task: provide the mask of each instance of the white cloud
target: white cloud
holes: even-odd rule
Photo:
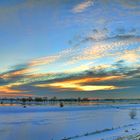
[[[75,6],[72,10],[74,13],[78,13],[82,12],[89,7],[93,5],[93,1],[91,0],[87,0],[89,1],[85,1]]]
[[[119,58],[120,60],[124,60],[128,62],[133,62],[131,63],[138,62],[140,59],[140,46],[138,49],[132,50],[127,50],[122,54],[121,54]]]

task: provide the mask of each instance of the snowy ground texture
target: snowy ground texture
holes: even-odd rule
[[[28,106],[26,109],[21,106],[0,106],[0,140],[74,140],[131,140],[140,140],[140,104],[129,104],[127,105],[105,105],[83,106],[65,106],[64,108],[43,106]],[[135,119],[130,119],[129,113],[131,109],[136,109],[137,115]]]

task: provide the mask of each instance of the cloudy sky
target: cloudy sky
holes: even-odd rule
[[[0,3],[0,96],[46,96],[51,97],[56,96],[60,98],[73,97],[109,98],[140,98],[140,0],[1,0]]]

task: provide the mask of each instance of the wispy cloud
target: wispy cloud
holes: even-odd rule
[[[50,56],[37,59],[33,60],[28,64],[31,66],[36,66],[49,64],[54,62],[60,58],[62,56],[58,55],[54,55],[56,56]]]
[[[75,6],[74,7],[72,10],[74,13],[80,13],[87,9],[88,8],[93,5],[93,0],[87,0],[89,1],[85,1],[79,4],[78,4]]]
[[[130,9],[135,9],[139,8],[140,2],[139,0],[130,1],[128,0],[119,0],[120,4],[122,4],[122,6],[123,6]]]

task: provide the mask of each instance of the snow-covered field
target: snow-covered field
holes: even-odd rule
[[[121,137],[134,140],[135,137],[139,138],[140,130],[140,104],[129,104],[125,105],[104,105],[82,106],[65,106],[64,108],[47,106],[28,106],[26,109],[21,106],[0,106],[0,140],[63,140],[69,140],[73,139],[78,140],[114,140],[116,139],[121,140],[120,136]],[[135,119],[130,119],[129,113],[133,109],[137,109],[137,114]]]

